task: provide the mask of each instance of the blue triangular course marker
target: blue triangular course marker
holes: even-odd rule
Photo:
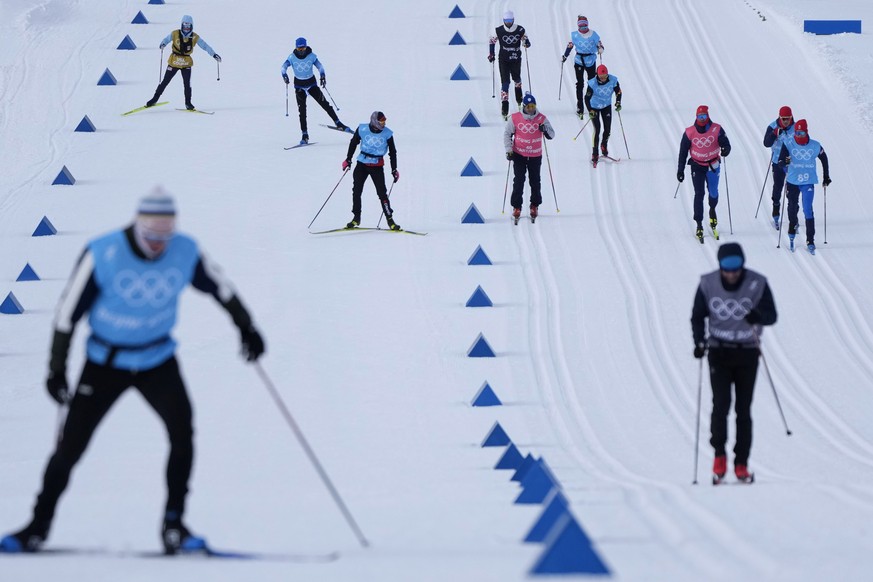
[[[162,5],[165,4],[164,0],[149,0],[148,4],[158,5]]]
[[[482,443],[480,447],[491,447],[506,446],[511,442],[507,434],[498,422],[495,423],[491,430]]]
[[[488,256],[482,248],[481,245],[478,245],[474,252],[469,258],[467,262],[468,265],[491,265],[493,264]],[[475,210],[475,206],[471,204],[471,209]],[[468,214],[470,211],[468,209]]]
[[[489,297],[484,291],[481,286],[478,286],[466,303],[466,307],[492,307],[493,303]]]
[[[0,313],[7,314],[21,314],[24,310],[12,292],[10,291],[0,306]]]
[[[545,541],[552,528],[555,524],[564,514],[568,513],[568,502],[564,496],[560,491],[555,490],[550,495],[546,503],[546,507],[525,537],[523,541],[529,543],[536,543]]]
[[[128,34],[125,37],[118,46],[116,50],[134,50],[137,48],[135,44]]]
[[[116,79],[107,67],[102,75],[98,81],[98,86],[103,85],[116,85],[117,83]]]
[[[511,481],[521,482],[524,478],[528,472],[530,468],[536,461],[532,454],[528,453],[519,467],[513,476],[511,477]]]
[[[514,504],[541,504],[552,490],[558,487],[555,479],[547,469],[544,460],[540,459],[530,467],[521,482],[523,489],[515,501]]]
[[[462,119],[460,123],[460,127],[481,127],[480,123],[471,110],[469,110]]]
[[[142,12],[143,11],[139,11],[136,16],[135,16],[131,22],[133,24],[148,24],[149,22],[148,20]]]
[[[449,18],[465,18],[465,15],[458,5],[455,5],[449,16]]]
[[[458,63],[458,65],[452,74],[449,80],[469,80],[470,78],[468,74],[462,65]]]
[[[500,406],[502,403],[487,381],[486,381],[472,401],[472,406],[476,407],[495,406]]]
[[[29,264],[27,263],[15,281],[38,281],[41,279],[39,277]]]
[[[496,470],[516,470],[523,460],[523,457],[514,444],[510,443],[500,460],[497,463],[494,468]]]
[[[471,177],[482,176],[483,174],[480,168],[472,157],[471,157],[468,162],[465,166],[460,175],[463,177]]]
[[[467,210],[462,217],[461,224],[483,224],[485,223],[484,219],[473,202]]]
[[[52,183],[52,185],[74,185],[76,180],[75,179],[65,165],[62,169]]]
[[[449,42],[449,45],[466,45],[465,41],[458,31],[457,30],[454,36],[453,36]]]
[[[48,218],[44,216],[34,231],[32,236],[44,236],[53,235],[57,234],[57,230]]]
[[[559,519],[552,529],[546,541],[546,547],[542,554],[530,571],[530,574],[566,574],[577,573],[609,575],[610,572],[590,543],[589,539],[572,515],[568,512]]]
[[[468,357],[495,357],[495,353],[481,332],[474,341],[467,353]]]
[[[95,132],[96,128],[92,122],[86,114],[77,126],[74,131],[77,132]]]

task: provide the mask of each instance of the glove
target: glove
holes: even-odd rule
[[[567,55],[563,55],[561,60],[562,64],[567,61]]]
[[[320,86],[322,87],[326,87],[326,76],[322,75],[321,77],[320,75]]]
[[[760,311],[756,309],[753,309],[748,312],[744,318],[746,322],[752,325],[760,323],[762,319]]]
[[[524,37],[524,47],[526,48],[528,48],[532,45],[527,37]]]
[[[399,182],[400,173],[399,175],[399,170],[396,169],[392,171],[392,174],[395,184],[398,180]]]
[[[832,182],[829,176],[825,176],[822,183],[825,187],[829,186]]]
[[[487,56],[488,61],[493,63],[495,59],[495,58],[494,54],[490,54],[489,52],[488,58]]]
[[[730,152],[730,148],[728,147],[722,147],[720,151],[722,157],[726,157],[728,156]]]
[[[253,326],[241,331],[242,355],[250,362],[256,361],[265,351],[264,339]]]
[[[593,110],[589,110],[589,117],[592,121],[593,120],[595,119],[597,115],[595,111]]]
[[[512,160],[513,158],[513,152],[511,151],[507,152],[506,153],[506,159],[508,160]]]
[[[786,156],[784,160],[780,162],[781,165],[786,166],[790,165],[791,161],[791,157],[790,156]]]
[[[622,107],[620,102],[617,102],[615,106],[615,108],[616,112],[620,112]]]
[[[218,63],[222,62],[222,60],[219,54],[217,53],[216,52],[213,56],[213,57]]]
[[[704,357],[706,350],[704,343],[698,343],[694,349],[693,354],[696,359],[700,359]]]
[[[159,46],[159,47],[162,51],[166,46],[166,44],[165,43],[161,43]]]
[[[539,124],[538,129],[540,132],[545,134],[545,125],[543,124]]]
[[[778,126],[774,128],[773,132],[776,137],[778,137],[782,132],[782,128],[777,125]]]
[[[684,181],[684,171],[680,170],[679,170],[676,175],[677,179],[680,183]]]
[[[66,378],[64,373],[58,373],[50,372],[46,381],[46,387],[49,394],[56,402],[62,405],[67,404],[71,399]]]
[[[351,163],[351,161],[347,159],[342,162],[342,168],[345,172],[350,167]]]
[[[286,85],[290,83],[290,80],[287,74],[283,74],[282,77]]]

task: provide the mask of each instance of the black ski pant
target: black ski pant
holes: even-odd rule
[[[521,58],[514,60],[499,60],[499,67],[501,82],[501,102],[508,102],[510,78],[515,83],[515,96],[517,104],[521,104],[523,98],[521,76]]]
[[[152,99],[156,103],[177,72],[181,72],[184,86],[184,93],[186,106],[191,105],[191,101],[192,91],[190,82],[191,76],[191,68],[189,67],[179,69],[169,66],[167,66],[163,79],[158,86]]]
[[[747,465],[752,441],[752,428],[751,407],[758,364],[759,352],[758,348],[734,347],[716,347],[709,349],[709,357],[710,377],[713,395],[713,407],[711,417],[711,437],[710,442],[717,456],[726,454],[727,432],[727,421],[732,399],[732,386],[735,394],[736,431],[735,454],[735,464]]]
[[[542,156],[532,157],[528,157],[515,153],[512,158],[514,175],[511,199],[511,204],[513,208],[521,208],[523,204],[523,194],[525,175],[527,173],[531,190],[530,203],[533,206],[538,206],[542,203],[541,188],[541,168]]]
[[[796,234],[798,223],[798,213],[802,196],[803,209],[805,218],[805,227],[807,243],[813,245],[815,234],[815,221],[813,208],[814,190],[814,185],[808,185],[800,186],[788,183],[786,190],[787,206],[789,221],[788,234],[792,235]]]
[[[611,132],[611,120],[612,106],[610,105],[602,109],[591,109],[596,114],[592,121],[594,129],[593,144],[593,154],[599,154],[598,150],[600,143],[601,120],[602,118],[603,133],[602,144],[606,148]]]
[[[295,94],[298,107],[301,131],[308,134],[306,113],[307,109],[306,103],[307,93],[326,111],[335,124],[338,122],[338,116],[318,86],[314,85],[306,89],[300,88],[295,88]]]
[[[786,173],[783,168],[777,163],[772,163],[773,186],[771,199],[773,204],[772,216],[778,216],[780,213],[780,207],[782,192],[786,179]]]
[[[353,173],[353,189],[352,193],[353,201],[353,205],[352,210],[354,217],[360,218],[361,212],[361,198],[364,185],[367,177],[371,178],[376,189],[382,209],[385,214],[386,218],[391,218],[393,214],[388,198],[383,165],[370,165],[358,162],[355,167]]]
[[[38,495],[34,511],[34,523],[48,530],[54,515],[58,500],[68,484],[71,472],[85,451],[94,432],[106,413],[128,387],[135,387],[162,420],[169,436],[170,450],[166,470],[168,494],[166,509],[183,515],[193,461],[193,436],[192,409],[176,359],[172,358],[148,371],[132,372],[86,362],[75,394],[70,404],[58,444],[45,469],[42,491]]]
[[[595,63],[589,67],[574,63],[574,67],[576,78],[576,87],[577,113],[581,113],[584,112],[584,98],[587,88],[587,82],[585,79],[586,73],[588,82],[596,76],[596,59]]]
[[[698,225],[702,224],[703,216],[703,202],[704,194],[708,191],[709,218],[713,219],[717,219],[716,208],[718,201],[718,186],[720,171],[711,171],[708,166],[702,166],[692,161],[690,164],[692,181],[694,189],[693,214],[693,218]]]

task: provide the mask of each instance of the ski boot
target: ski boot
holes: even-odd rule
[[[186,526],[182,524],[180,515],[176,512],[170,511],[166,515],[162,527],[161,535],[164,548],[165,554],[172,555],[179,553],[193,553],[207,551],[206,539],[192,534]]]
[[[309,137],[307,132],[302,132],[302,137],[299,143],[299,145],[305,145],[309,143]]]
[[[192,103],[188,102],[187,102],[185,106],[188,111],[192,111],[195,110],[195,106]]]
[[[778,205],[774,204],[772,212],[772,218],[775,229],[778,230],[780,229],[780,220],[781,218],[780,213],[780,209]]]
[[[350,128],[344,124],[338,119],[336,119],[335,122],[335,127],[340,130],[343,131],[349,132]]]
[[[344,227],[347,229],[352,229],[356,228],[360,225],[361,219],[359,214],[355,214],[354,216],[353,214],[353,219]]]
[[[604,141],[600,146],[600,151],[602,156],[607,157],[609,156],[608,148],[607,147],[607,143]]]
[[[501,103],[501,114],[504,120],[508,120],[509,105],[508,100],[503,100]]]
[[[592,154],[591,161],[592,166],[595,168],[597,167],[597,164],[599,160],[599,155],[597,149],[595,148]]]
[[[532,204],[530,207],[530,218],[532,223],[536,223],[535,222],[538,216],[538,206]]]
[[[735,474],[738,482],[745,483],[754,483],[754,474],[748,471],[747,465],[743,464],[735,464]]]
[[[815,242],[808,241],[807,244],[807,248],[808,252],[812,255],[815,255],[816,247],[814,243]]]
[[[388,218],[387,216],[387,224],[390,229],[391,230],[396,231],[400,231],[403,229],[392,219],[394,218],[389,216]]]
[[[43,527],[32,522],[18,532],[12,533],[0,538],[0,553],[29,553],[38,552],[46,539],[48,534],[48,527]]]
[[[153,107],[157,102],[157,98],[155,98],[153,97],[152,99],[148,100],[145,106],[146,108]]]
[[[717,226],[718,222],[716,218],[710,218],[710,225],[713,235],[713,237],[717,240],[719,240],[719,233],[717,229]]]
[[[789,241],[789,250],[794,253],[795,247],[795,238],[796,234],[792,233],[788,233]]]
[[[521,212],[521,208],[516,206],[513,210],[512,215],[513,222],[516,226],[517,225],[520,217]]]
[[[715,457],[713,465],[713,472],[712,481],[713,485],[717,485],[723,482],[725,476],[727,471],[727,462],[726,455],[722,454]]]
[[[698,222],[695,234],[696,238],[698,239],[701,244],[703,244],[704,240],[703,241],[704,233],[703,228],[701,223]]]

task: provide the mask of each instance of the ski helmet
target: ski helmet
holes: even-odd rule
[[[708,106],[704,105],[700,105],[696,111],[696,123],[699,125],[704,125],[709,122]]]
[[[731,242],[721,245],[718,250],[717,256],[719,263],[720,269],[726,271],[736,271],[742,268],[744,264],[744,253],[740,244]]]
[[[135,226],[136,232],[143,240],[156,243],[169,241],[173,236],[175,229],[175,220],[176,210],[173,198],[161,187],[157,186],[147,195],[141,199],[137,211]],[[153,246],[152,250],[159,250],[163,247]]]
[[[782,106],[779,111],[779,122],[781,127],[785,128],[789,126],[793,121],[793,114],[791,108],[788,106]]]
[[[301,49],[306,47],[307,45],[307,40],[303,37],[298,37],[295,42],[295,48],[297,49]]]
[[[190,34],[193,30],[193,18],[189,15],[184,15],[181,21],[180,30],[185,34]]]
[[[577,26],[580,32],[587,32],[589,29],[589,25],[587,17],[579,14],[577,21]]]
[[[513,11],[509,10],[504,13],[503,18],[503,22],[505,23],[509,23],[510,27],[514,22],[514,15]]]
[[[795,122],[794,129],[794,138],[796,142],[800,145],[805,145],[809,143],[808,127],[807,120],[802,119]]]
[[[374,128],[380,130],[384,129],[387,119],[383,112],[379,111],[375,111],[371,114],[370,121],[370,125]]]
[[[604,65],[599,65],[596,70],[596,74],[599,76],[608,76],[609,73],[607,67]]]
[[[529,92],[525,94],[522,100],[522,104],[523,110],[526,113],[532,114],[536,112],[536,100],[534,96]]]

